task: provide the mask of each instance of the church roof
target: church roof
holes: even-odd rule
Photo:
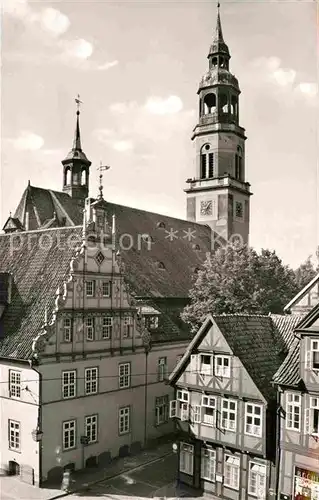
[[[202,264],[210,247],[210,228],[201,225],[124,206],[107,203],[110,222],[114,213],[116,217],[117,240],[124,266],[126,279],[135,295],[140,297],[157,298],[179,298],[186,299],[192,283],[192,275]],[[12,273],[12,297],[10,306],[6,309],[0,321],[4,339],[0,346],[0,356],[24,359],[30,355],[32,340],[39,332],[43,322],[45,308],[52,310],[57,288],[63,283],[69,271],[70,261],[75,252],[74,245],[67,245],[68,238],[76,237],[79,242],[82,232],[82,226],[78,225],[73,227],[57,228],[0,235],[0,273]],[[61,201],[67,199],[72,203],[62,206],[64,212],[70,207],[74,210],[74,202],[67,195],[37,188],[31,188],[34,205],[34,212],[41,221],[51,221],[53,205],[55,198]],[[188,338],[189,333],[179,318],[182,306],[171,312],[154,305],[161,313],[161,329],[154,333],[154,341],[162,341],[169,340],[171,334],[176,338]],[[80,210],[73,214],[79,218]],[[144,240],[142,236],[146,234],[150,237]],[[188,237],[192,230],[193,237]]]

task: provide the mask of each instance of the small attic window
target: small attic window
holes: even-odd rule
[[[162,262],[158,262],[158,268],[164,270],[166,269],[165,264]]]
[[[199,267],[194,267],[192,271],[193,271],[193,274],[197,275],[199,273],[200,269]]]
[[[200,248],[199,244],[193,244],[192,248],[197,251],[201,250],[200,249]]]
[[[164,222],[162,221],[161,221],[157,223],[157,228],[165,228],[166,227]]]

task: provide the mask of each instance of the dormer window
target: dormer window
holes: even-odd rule
[[[165,264],[162,262],[158,262],[158,268],[162,270],[165,270]]]
[[[165,227],[166,227],[164,222],[162,221],[161,221],[157,223],[157,228],[161,228],[165,229]]]
[[[158,316],[154,315],[150,316],[146,316],[145,319],[145,325],[147,329],[153,330],[158,328],[158,320],[159,322]]]

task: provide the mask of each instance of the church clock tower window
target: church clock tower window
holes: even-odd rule
[[[206,179],[213,178],[214,176],[214,154],[211,150],[210,152],[211,146],[207,144],[203,146],[201,153],[201,169],[200,178],[202,179]]]
[[[243,243],[248,244],[249,228],[249,213],[250,185],[245,178],[245,129],[239,125],[239,97],[241,92],[237,78],[231,73],[230,64],[231,54],[223,36],[218,3],[217,21],[215,33],[209,49],[208,57],[208,69],[201,79],[198,87],[199,110],[198,121],[193,131],[192,139],[195,145],[196,155],[195,171],[188,181],[189,186],[185,191],[187,195],[187,220],[208,225],[216,236],[216,241],[220,235],[223,241],[231,241],[235,234],[239,234]]]

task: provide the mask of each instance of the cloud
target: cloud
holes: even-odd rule
[[[61,36],[63,34],[70,28],[70,21],[67,15],[56,9],[51,7],[43,8],[39,13],[33,10],[27,0],[3,0],[3,12],[19,19],[26,24],[39,27],[46,32],[55,37]]]
[[[145,105],[146,110],[153,114],[163,115],[168,114],[173,114],[177,113],[183,109],[183,104],[181,99],[177,96],[172,95],[167,98],[155,97],[150,97],[147,101]]]
[[[282,62],[278,57],[261,57],[252,61],[244,77],[245,85],[254,85],[254,87],[260,89],[265,88],[265,85],[271,85],[281,97],[285,97],[285,103],[293,103],[296,98],[302,99],[300,98],[307,99],[308,103],[313,103],[318,93],[318,87],[317,83],[300,81],[296,69],[285,67]]]
[[[69,30],[71,23],[69,17],[61,11],[51,7],[47,7],[43,8],[39,11],[34,10],[28,0],[3,0],[4,4],[3,9],[5,13],[18,19],[31,29],[31,33],[37,44],[31,53],[18,54],[13,52],[7,56],[9,59],[33,62],[38,62],[43,60],[43,63],[50,64],[54,62],[67,64],[78,69],[105,71],[119,64],[118,60],[113,60],[104,62],[90,60],[94,50],[94,45],[89,41],[82,38],[70,39],[60,38]],[[53,50],[54,54],[47,58],[47,50],[49,46]],[[45,47],[45,52],[41,50],[42,43]]]
[[[115,141],[113,144],[113,149],[119,152],[126,152],[131,150],[135,148],[134,147],[133,141],[129,140],[118,140],[120,141]]]
[[[296,90],[309,97],[313,98],[317,96],[318,92],[318,84],[314,83],[300,82],[296,88]]]
[[[67,58],[74,57],[80,60],[85,60],[91,57],[94,49],[93,44],[84,39],[78,39],[70,41],[63,41],[61,44],[64,50],[63,49],[62,57]]]
[[[115,61],[106,62],[102,64],[97,65],[97,70],[102,71],[104,71],[116,66],[120,63],[119,62],[118,60],[113,60]]]
[[[44,143],[44,139],[40,136],[32,132],[22,131],[19,137],[7,139],[7,142],[11,144],[15,149],[22,151],[36,151],[41,149]]]
[[[54,36],[60,36],[66,32],[69,28],[71,23],[68,17],[64,14],[58,10],[54,8],[49,7],[42,10],[42,11],[39,15],[38,20],[40,23],[42,28],[46,30],[46,31]]]

